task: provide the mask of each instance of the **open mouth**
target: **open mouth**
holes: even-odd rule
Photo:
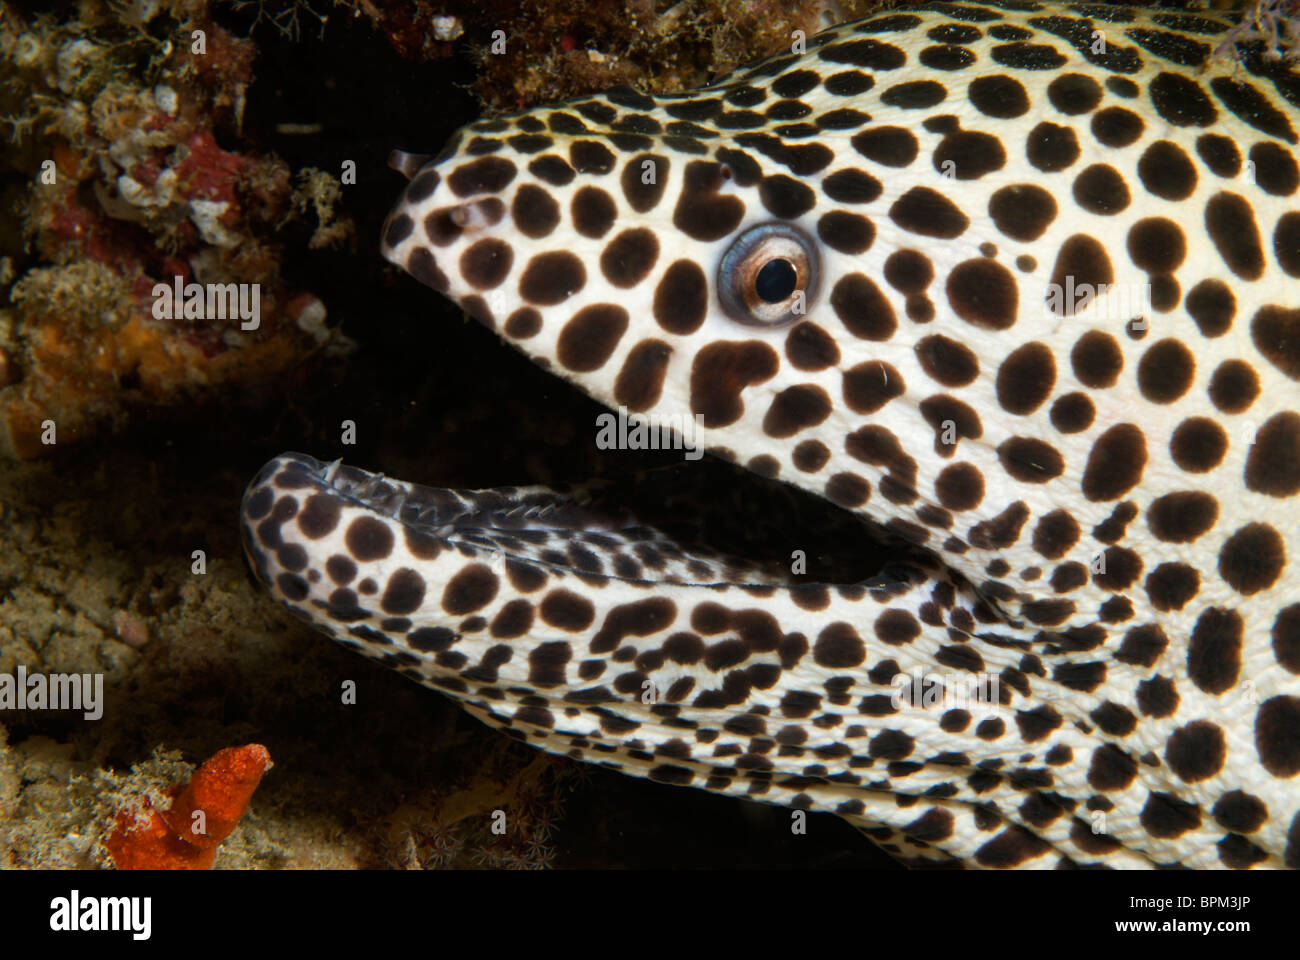
[[[296,476],[302,485],[400,524],[409,539],[426,540],[430,549],[484,550],[514,560],[572,572],[577,577],[695,585],[731,584],[752,587],[758,594],[776,588],[813,584],[851,586],[878,576],[889,561],[902,559],[904,548],[885,532],[823,499],[713,458],[651,469],[588,483],[464,490],[433,487],[399,481],[340,462],[324,463],[304,454],[288,454],[276,461],[280,476]],[[259,504],[246,504],[246,517],[257,517]]]

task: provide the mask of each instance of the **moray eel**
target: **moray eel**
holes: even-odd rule
[[[458,700],[470,713],[527,744],[641,777],[844,816],[907,863],[1003,867],[1300,867],[1300,168],[1300,75],[1213,14],[1011,2],[930,4],[831,28],[797,48],[686,95],[651,96],[625,88],[469,125],[430,163],[398,157],[411,180],[383,230],[382,254],[495,330],[514,348],[634,422],[688,417],[708,451],[757,475],[752,485],[691,480],[693,465],[601,486],[465,491],[427,488],[290,453],[271,461],[246,490],[243,537],[255,573],[277,600],[332,638]],[[873,543],[887,545],[886,563],[865,563]]]

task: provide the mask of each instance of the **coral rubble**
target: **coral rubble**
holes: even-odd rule
[[[63,21],[50,14],[23,16],[11,3],[0,4],[0,114],[18,148],[5,154],[3,173],[20,175],[30,186],[6,198],[22,210],[21,231],[0,235],[0,254],[19,266],[0,316],[0,451],[28,459],[54,446],[121,425],[134,413],[255,392],[248,389],[275,377],[334,337],[321,323],[301,323],[303,291],[286,282],[278,231],[284,219],[304,212],[310,198],[324,225],[330,196],[309,170],[298,170],[299,191],[289,166],[242,135],[246,91],[252,82],[256,48],[213,21],[206,0],[124,4],[89,0]],[[203,311],[158,311],[156,290],[178,282],[207,292]],[[256,323],[228,311],[225,293],[235,289],[257,297]],[[346,234],[346,224],[335,223],[320,243],[335,242]]]

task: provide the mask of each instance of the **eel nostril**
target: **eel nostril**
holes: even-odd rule
[[[431,242],[438,247],[447,246],[469,234],[480,231],[499,223],[505,214],[505,204],[497,197],[487,197],[451,206],[434,209],[423,217],[424,230]]]
[[[400,173],[409,180],[430,160],[430,155],[410,153],[399,150],[392,150],[388,158],[388,166],[395,171]]]
[[[467,233],[491,227],[500,222],[506,210],[502,201],[494,197],[490,197],[465,203],[451,209],[448,218],[454,226]]]

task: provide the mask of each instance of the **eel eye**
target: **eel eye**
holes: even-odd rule
[[[727,314],[740,323],[759,326],[781,326],[802,318],[806,313],[817,287],[819,268],[816,245],[803,231],[789,224],[772,222],[754,226],[738,236],[724,254],[718,268],[717,287],[721,303]]]

